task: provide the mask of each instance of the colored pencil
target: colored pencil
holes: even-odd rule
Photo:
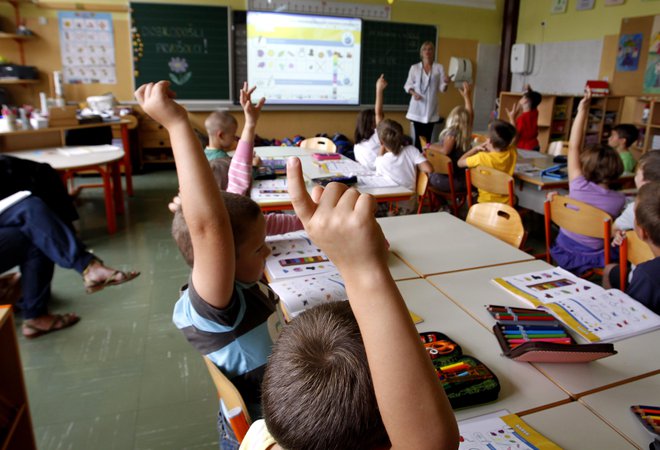
[[[515,316],[497,313],[495,315],[495,319],[502,320],[517,320],[540,321],[557,321],[554,317],[546,315],[532,316],[534,315],[528,315],[522,316],[524,315]]]
[[[536,331],[538,330],[543,331],[547,330],[552,331],[559,330],[563,331],[563,328],[558,323],[556,324],[547,323],[549,324],[537,325],[525,325],[527,326],[519,325],[500,325],[500,328],[505,331],[511,331],[509,330],[518,331]]]
[[[505,335],[506,340],[517,339],[532,340],[542,338],[565,338],[569,337],[564,334],[565,335],[547,334],[541,334],[529,336],[527,335],[518,334],[516,335]]]
[[[505,330],[502,332],[506,335],[521,334],[533,335],[542,334],[565,335],[567,334],[562,330],[554,330],[550,329],[542,330],[528,330],[522,329],[524,330]]]
[[[570,338],[534,338],[530,339],[507,339],[508,344],[521,344],[527,342],[550,342],[566,344],[570,344],[571,342]]]

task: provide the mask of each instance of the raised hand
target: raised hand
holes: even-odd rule
[[[187,112],[184,107],[174,101],[175,93],[169,89],[170,81],[160,81],[156,83],[148,83],[141,86],[135,91],[135,97],[144,111],[152,118],[168,129],[175,125],[183,120],[187,121]]]
[[[245,81],[243,87],[240,92],[240,103],[244,111],[246,121],[246,125],[252,125],[256,124],[260,114],[262,108],[266,100],[263,96],[256,105],[252,103],[251,99],[251,95],[257,87],[255,85],[250,89]]]

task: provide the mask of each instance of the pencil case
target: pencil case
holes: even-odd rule
[[[529,341],[512,348],[504,333],[502,325],[499,323],[493,326],[494,333],[503,351],[503,355],[516,361],[525,362],[572,363],[587,362],[592,361],[613,355],[617,353],[612,343],[577,344],[561,324],[557,328],[563,330],[569,338],[570,342],[566,344],[551,342],[535,342]]]
[[[420,337],[430,357],[437,374],[453,408],[459,408],[493,401],[497,399],[500,389],[499,381],[490,369],[479,360],[471,356],[463,354],[460,345],[443,333],[435,332],[420,333]]]
[[[660,438],[660,406],[634,405],[630,407],[631,411],[642,426],[656,438]]]
[[[258,180],[262,180],[275,179],[277,176],[272,168],[267,166],[259,166],[253,168],[253,179]]]
[[[312,156],[315,160],[319,161],[328,160],[336,160],[341,159],[341,155],[338,153],[323,153],[317,152],[312,154]]]
[[[349,186],[357,184],[358,180],[356,176],[331,176],[327,177],[313,178],[313,181],[325,187],[326,186],[331,183],[334,182],[342,183]]]

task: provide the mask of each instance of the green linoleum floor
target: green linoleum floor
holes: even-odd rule
[[[101,189],[83,190],[78,207],[80,236],[89,248],[109,265],[123,270],[132,269],[142,271],[138,278],[124,285],[110,287],[89,296],[85,293],[80,275],[74,271],[57,268],[52,286],[53,295],[52,312],[77,312],[83,319],[72,328],[31,340],[18,337],[38,450],[217,449],[216,415],[217,401],[214,387],[201,357],[187,342],[171,322],[171,312],[180,286],[187,281],[188,270],[170,236],[170,215],[166,205],[178,188],[174,169],[133,176],[135,196],[126,199],[127,210],[124,216],[118,216],[118,232],[111,236],[107,234]]]

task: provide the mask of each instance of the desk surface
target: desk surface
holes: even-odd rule
[[[395,253],[414,270],[422,276],[471,269],[478,267],[497,265],[528,260],[532,260],[533,256],[519,250],[447,213],[430,213],[426,214],[383,218],[378,220],[390,244],[390,250]]]
[[[121,148],[109,145],[102,145],[98,146],[85,146],[73,147],[51,148],[32,150],[27,150],[8,152],[3,152],[2,154],[30,160],[37,162],[50,164],[54,169],[59,170],[75,169],[109,163],[123,158],[124,152]]]
[[[537,431],[564,449],[584,449],[617,450],[635,448],[610,426],[578,402],[574,402],[558,406],[520,417]]]
[[[564,390],[577,397],[594,390],[601,390],[610,385],[648,374],[660,369],[660,350],[657,345],[660,340],[660,330],[625,339],[614,343],[614,347],[619,354],[588,363],[564,364],[553,363],[535,364],[537,368]],[[528,305],[491,282],[492,278],[520,274],[544,269],[551,266],[541,261],[526,262],[431,277],[427,280],[438,288],[453,301],[490,331],[496,322],[485,309],[485,304],[495,304],[530,307]]]
[[[499,396],[496,402],[461,409],[455,412],[458,420],[506,409],[513,413],[519,413],[569,401],[568,395],[528,363],[517,363],[500,355],[501,351],[494,336],[424,279],[397,281],[398,286],[409,309],[425,319],[416,326],[420,332],[433,331],[445,333],[460,344],[464,354],[474,356],[488,366],[498,377],[501,387]]]
[[[641,449],[648,449],[653,439],[650,433],[646,431],[629,410],[631,405],[639,405],[660,406],[660,373],[656,375],[631,382],[594,394],[580,398],[579,402],[584,404],[611,426],[637,445]],[[652,349],[648,347],[641,347],[637,350],[641,353],[646,353]],[[623,447],[608,447],[612,448],[625,448]],[[658,360],[656,351],[656,364]]]

